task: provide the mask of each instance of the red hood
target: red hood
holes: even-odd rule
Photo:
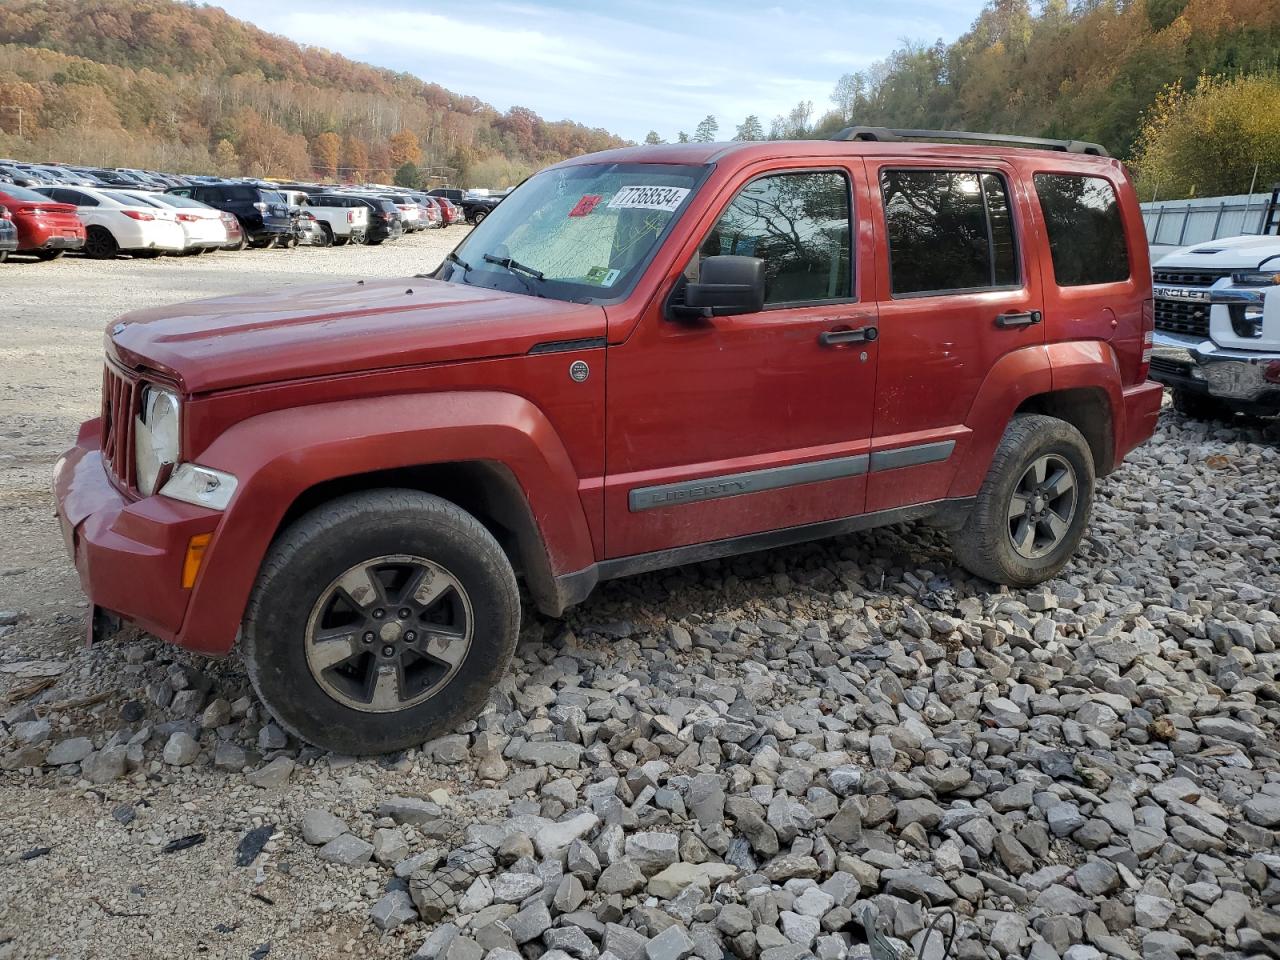
[[[524,354],[538,343],[602,337],[606,334],[603,308],[415,277],[365,282],[347,281],[234,295],[133,312],[109,324],[106,349],[128,367],[152,369],[177,379],[186,392],[196,393],[248,385],[401,366]]]

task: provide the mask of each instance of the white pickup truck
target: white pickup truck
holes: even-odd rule
[[[354,198],[338,194],[306,193],[299,191],[287,191],[291,206],[296,206],[311,214],[329,237],[331,243],[341,247],[349,242],[362,243],[366,235],[368,223],[368,206]]]
[[[1157,261],[1153,267],[1155,327],[1150,376],[1171,388],[1175,407],[1188,416],[1206,420],[1237,412],[1266,416],[1280,414],[1280,235],[1251,235],[1204,242],[1176,250]]]

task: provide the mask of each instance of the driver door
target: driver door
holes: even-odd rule
[[[871,264],[871,228],[862,212],[869,208],[862,165],[824,162],[746,173],[725,192],[721,211],[684,267],[685,278],[696,279],[701,258],[716,255],[750,255],[765,260],[766,304],[761,312],[708,319],[670,320],[665,295],[654,299],[631,338],[608,349],[608,370],[605,502],[605,556],[613,558],[782,530],[857,515],[864,509],[877,363],[876,343],[860,339],[877,323]]]

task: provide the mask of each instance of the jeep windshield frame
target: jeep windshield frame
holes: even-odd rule
[[[631,293],[714,167],[708,164],[636,163],[599,162],[553,167],[530,177],[501,201],[454,250],[455,257],[445,261],[433,275],[436,279],[571,302],[603,305],[620,302]],[[502,267],[501,262],[518,262],[544,275],[540,279]]]

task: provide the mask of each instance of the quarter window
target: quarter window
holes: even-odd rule
[[[882,171],[880,176],[888,233],[893,295],[925,294],[1016,286],[1019,282],[1019,257],[1007,188],[1002,175],[967,171],[908,169]]]
[[[843,173],[823,171],[772,175],[755,180],[742,189],[722,215],[704,241],[687,276],[696,279],[698,261],[709,255],[736,255],[757,257],[765,261],[766,305],[844,299],[851,297],[851,211],[849,182]]]
[[[1034,182],[1047,227],[1056,284],[1064,287],[1119,282],[1129,279],[1130,271],[1127,245],[1117,197],[1113,185],[1104,178],[1061,174],[1035,174]]]

